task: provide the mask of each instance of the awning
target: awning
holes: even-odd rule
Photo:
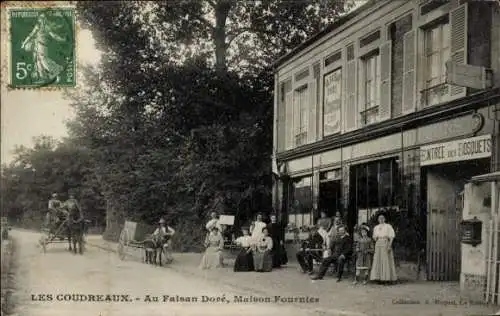
[[[500,183],[500,171],[499,171],[491,173],[485,174],[484,174],[472,177],[470,181],[471,182],[475,183],[488,182],[499,181]]]

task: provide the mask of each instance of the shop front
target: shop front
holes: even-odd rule
[[[282,206],[283,220],[297,228],[315,224],[321,209],[331,217],[339,210],[346,221],[350,232],[356,224],[365,223],[375,224],[375,216],[379,210],[390,211],[395,215],[390,220],[398,235],[396,246],[400,248],[397,256],[404,261],[418,260],[416,251],[426,259],[428,280],[458,280],[460,271],[460,246],[458,233],[464,184],[476,175],[490,172],[492,165],[491,157],[496,155],[494,143],[494,120],[489,119],[490,107],[484,107],[473,113],[466,113],[397,131],[388,135],[363,140],[316,152],[310,152],[305,156],[281,162],[282,172],[287,175],[288,181],[283,184],[281,199],[277,204]]]
[[[441,281],[458,280],[460,273],[460,251],[459,224],[462,217],[464,185],[474,176],[490,172],[491,163],[492,136],[488,134],[429,145],[420,147],[420,163],[425,195],[421,196],[425,200],[427,212],[427,263],[428,279]]]

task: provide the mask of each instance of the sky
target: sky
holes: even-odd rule
[[[59,139],[67,135],[67,131],[65,122],[73,117],[72,110],[69,105],[69,101],[64,99],[61,91],[14,90],[8,90],[2,78],[1,97],[1,163],[10,163],[14,157],[12,152],[17,145],[32,146],[32,140],[34,136],[45,135]],[[86,64],[95,64],[99,62],[100,58],[100,52],[95,49],[95,42],[89,30],[81,30],[78,32],[77,57],[79,62]],[[2,64],[6,61],[2,57]]]

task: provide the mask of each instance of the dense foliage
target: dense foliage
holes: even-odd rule
[[[4,166],[2,171],[1,184],[2,208],[6,212],[6,216],[14,223],[30,228],[39,228],[43,214],[47,209],[47,202],[52,193],[57,192],[62,200],[67,199],[69,194],[74,194],[79,197],[81,205],[86,211],[87,218],[91,220],[95,226],[104,225],[105,211],[105,203],[100,191],[100,186],[95,177],[89,149],[73,144],[68,140],[59,144],[49,137],[42,137],[35,138],[34,147],[30,149],[21,147],[16,150],[16,159],[8,166]]]
[[[271,212],[271,167],[273,96],[274,84],[271,62],[317,32],[349,7],[344,0],[295,1],[245,1],[223,0],[159,2],[136,1],[78,2],[78,9],[81,25],[91,30],[102,53],[102,61],[95,67],[81,67],[80,76],[85,85],[67,95],[77,113],[76,119],[69,124],[70,143],[87,152],[93,176],[106,203],[107,211],[107,236],[114,239],[125,218],[153,224],[161,215],[188,234],[178,242],[199,244],[202,234],[194,239],[192,231],[201,231],[208,212],[215,210],[221,213],[237,215],[237,221],[246,221],[254,212]]]

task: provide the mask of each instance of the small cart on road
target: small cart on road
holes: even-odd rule
[[[124,226],[120,234],[118,242],[118,247],[117,251],[118,255],[121,260],[125,260],[131,249],[139,249],[144,252],[144,245],[145,241],[151,239],[151,234],[154,232],[155,228],[154,226],[136,222],[130,221],[125,221]],[[163,253],[163,247],[159,250],[162,251],[161,260],[160,265],[171,263],[173,260],[171,255],[167,253]],[[144,256],[144,261],[146,259]]]

